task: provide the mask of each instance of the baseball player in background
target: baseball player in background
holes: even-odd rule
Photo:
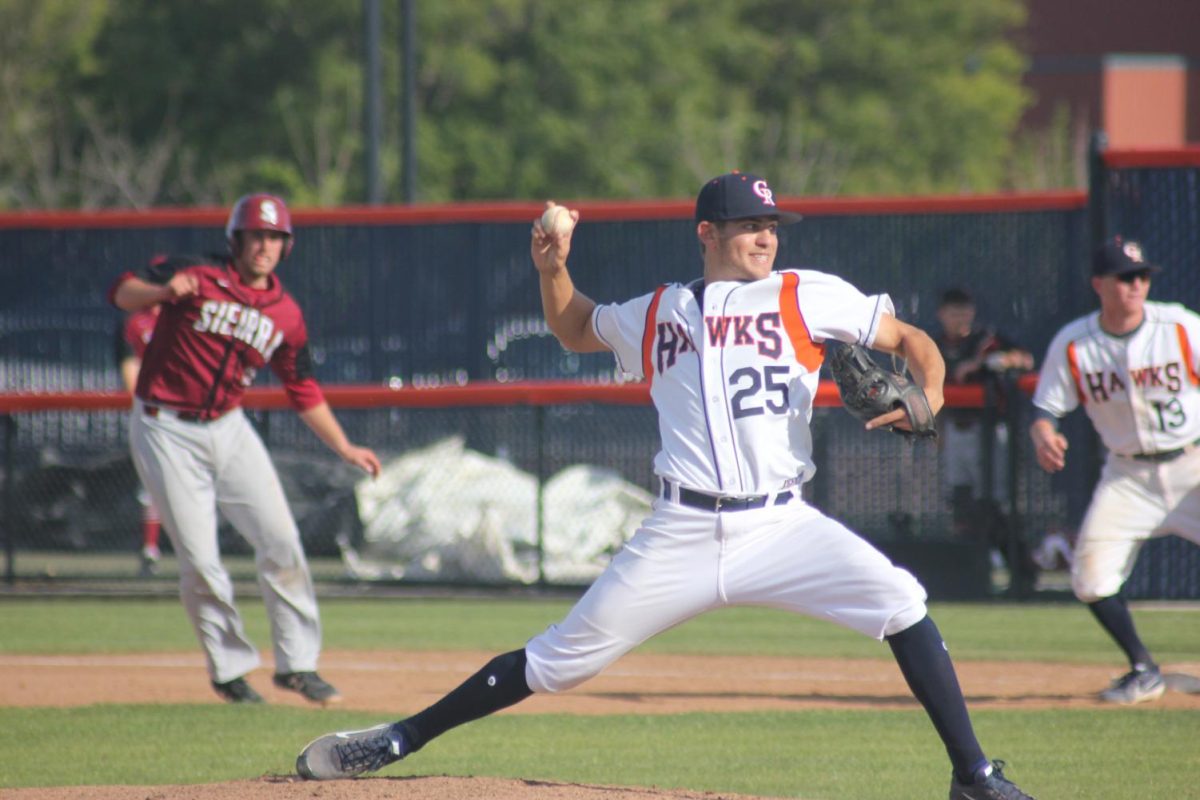
[[[127,392],[134,393],[141,362],[157,321],[160,307],[156,305],[127,315],[118,327],[115,343],[116,360],[122,381]],[[148,577],[154,574],[161,557],[159,544],[161,521],[158,511],[145,489],[139,484],[137,497],[141,510],[141,546],[139,556],[139,575]]]
[[[896,319],[887,295],[867,296],[837,277],[813,270],[772,270],[778,246],[777,227],[795,216],[780,211],[766,180],[734,172],[705,183],[695,205],[695,229],[703,255],[703,277],[687,284],[673,283],[625,303],[598,305],[574,288],[566,265],[577,213],[551,236],[537,221],[530,244],[548,327],[569,351],[612,351],[622,372],[647,380],[659,418],[662,448],[653,462],[662,487],[650,516],[564,619],[528,641],[524,648],[498,656],[434,705],[400,722],[322,736],[306,746],[296,761],[299,775],[315,779],[348,778],[401,759],[451,728],[509,706],[535,693],[555,693],[577,686],[650,637],[707,611],[733,605],[761,605],[822,618],[889,643],[903,674],[943,740],[953,765],[950,800],[1020,800],[1028,797],[1002,775],[999,762],[990,762],[977,742],[954,669],[937,628],[927,614],[924,589],[910,573],[895,566],[872,545],[801,499],[801,485],[813,475],[811,415],[827,340],[855,342],[906,358],[935,412],[942,404],[943,362],[927,334]],[[870,420],[867,428],[907,424],[903,409]]]
[[[1120,589],[1131,573],[1141,546],[1151,537],[1175,533],[1200,544],[1200,426],[1200,318],[1182,305],[1147,301],[1151,275],[1160,269],[1147,261],[1139,243],[1116,237],[1104,243],[1094,254],[1091,284],[1100,301],[1100,309],[1065,325],[1053,338],[1043,364],[1035,396],[1036,418],[1030,430],[1039,466],[1051,473],[1064,468],[1069,442],[1057,429],[1057,420],[1082,405],[1109,454],[1078,534],[1071,570],[1072,589],[1124,652],[1131,670],[1099,694],[1104,700],[1125,705],[1160,698],[1166,689],[1158,667],[1140,638]]]
[[[381,467],[375,452],[349,442],[313,376],[303,313],[274,273],[295,242],[289,212],[280,197],[253,193],[238,200],[231,210],[225,230],[230,255],[168,257],[153,264],[142,277],[126,272],[114,282],[109,299],[128,312],[160,304],[162,310],[138,377],[130,426],[131,449],[137,472],[159,510],[179,562],[181,598],[204,651],[213,688],[226,702],[258,703],[264,700],[244,677],[260,663],[258,651],[245,635],[229,575],[220,561],[217,509],[252,545],[274,646],[274,684],[322,705],[340,700],[337,690],[316,673],[322,635],[315,594],[299,533],[267,450],[239,405],[257,370],[268,364],[281,380],[291,404],[319,438],[345,461],[375,476]]]

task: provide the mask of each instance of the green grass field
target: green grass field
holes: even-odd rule
[[[579,717],[566,714],[501,715],[453,730],[413,758],[384,770],[384,775],[487,775],[838,800],[945,797],[948,763],[932,728],[920,711],[821,710],[817,711]],[[383,721],[362,713],[273,706],[246,708],[209,704],[165,706],[145,704],[69,708],[0,708],[0,787],[70,785],[200,783],[290,773],[295,752],[309,739],[325,731]],[[1149,707],[1130,709],[977,711],[972,715],[988,754],[1009,760],[1011,776],[1036,797],[1096,800],[1195,796],[1196,733],[1200,728],[1200,711]],[[463,649],[496,651],[512,649],[567,610],[568,601],[499,600],[323,600],[327,649]],[[91,600],[2,598],[0,602],[0,653],[39,654],[195,651],[191,631],[176,600]],[[934,605],[932,612],[957,659],[1011,659],[1069,663],[1111,663],[1117,670],[1121,660],[1082,605]],[[644,645],[639,652],[890,658],[887,648],[830,625],[766,610],[736,609],[703,616]],[[1200,661],[1200,609],[1162,606],[1135,611],[1144,637],[1162,662]],[[260,643],[268,640],[261,604],[242,602],[250,635]]]

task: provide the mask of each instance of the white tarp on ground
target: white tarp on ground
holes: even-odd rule
[[[506,461],[466,449],[462,439],[455,436],[387,463],[377,479],[361,481],[354,490],[364,530],[362,543],[339,542],[349,574],[367,580],[406,578],[419,580],[533,583],[538,577],[537,553],[536,478]],[[544,491],[544,568],[546,580],[557,583],[586,583],[596,577],[649,511],[653,496],[607,469],[577,464],[549,478]]]

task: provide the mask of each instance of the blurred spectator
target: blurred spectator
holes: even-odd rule
[[[943,483],[953,515],[955,534],[961,538],[978,538],[987,543],[992,554],[1010,569],[1009,591],[1013,594],[1026,594],[1033,589],[1038,568],[1023,537],[1010,535],[1010,520],[1004,510],[1008,502],[1008,428],[1004,421],[1005,400],[1003,376],[1010,371],[1028,371],[1034,366],[1033,356],[996,330],[976,323],[976,305],[968,290],[953,287],[943,293],[936,314],[941,327],[935,339],[946,363],[946,386],[987,384],[998,407],[991,447],[990,477],[987,470],[984,413],[979,409],[946,406],[941,416],[942,469]]]

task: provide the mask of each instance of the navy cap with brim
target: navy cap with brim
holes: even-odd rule
[[[730,220],[763,217],[774,217],[782,224],[790,224],[801,220],[801,215],[779,209],[776,203],[775,194],[765,179],[755,175],[736,171],[711,179],[701,189],[695,205],[695,222],[705,221],[718,222]]]
[[[1138,272],[1158,273],[1162,268],[1146,261],[1141,246],[1138,242],[1118,236],[1105,241],[1094,253],[1092,273],[1094,277],[1116,276]]]

